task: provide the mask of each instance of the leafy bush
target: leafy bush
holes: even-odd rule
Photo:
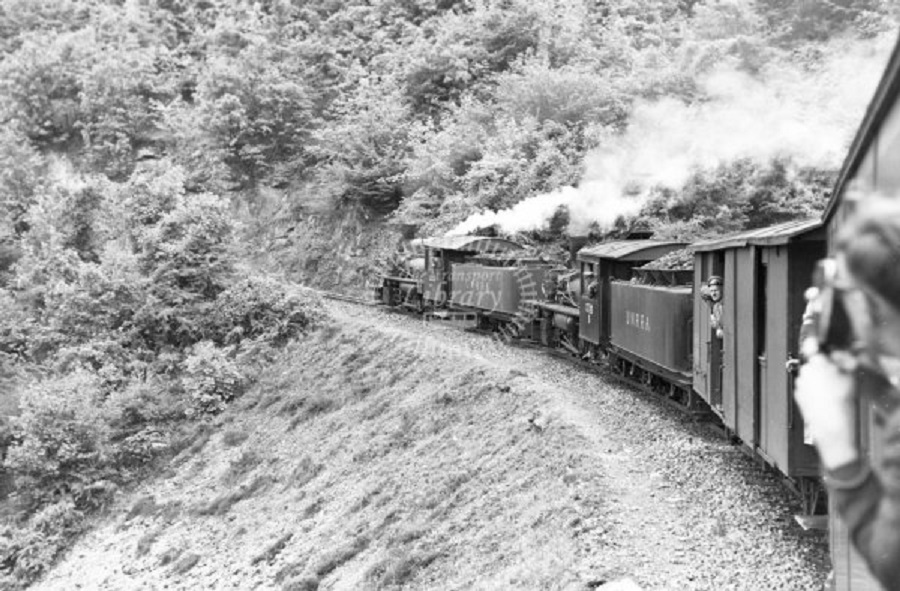
[[[40,145],[64,143],[76,139],[80,91],[79,74],[90,57],[92,40],[90,33],[81,31],[44,38],[32,36],[27,37],[20,48],[0,62],[0,95],[5,99],[0,107],[0,119],[17,121],[26,136]]]
[[[21,415],[12,419],[16,442],[8,451],[5,465],[15,471],[20,489],[30,496],[33,503],[48,501],[61,491],[86,491],[85,486],[106,477],[106,465],[110,452],[109,436],[110,432],[100,402],[100,384],[97,375],[81,370],[59,377],[49,378],[33,384],[23,392],[20,401]],[[77,502],[90,502],[88,498],[76,497]]]
[[[364,86],[354,95],[349,96],[336,108],[340,110],[340,117],[314,132],[315,145],[310,150],[321,161],[318,178],[324,192],[339,206],[361,205],[371,211],[382,214],[394,211],[402,197],[402,174],[405,170],[409,147],[408,143],[411,126],[409,121],[410,113],[395,87],[386,84],[381,86]]]
[[[110,424],[118,432],[132,432],[134,428],[146,425],[154,425],[178,419],[184,416],[186,407],[180,394],[164,376],[153,376],[146,379],[135,378],[122,387],[108,393],[105,402]]]
[[[225,159],[235,179],[242,185],[254,186],[263,177],[278,185],[283,179],[273,178],[283,174],[284,167],[303,157],[311,128],[312,97],[294,63],[269,42],[262,44],[254,43],[242,49],[238,55],[219,55],[210,60],[201,75],[198,84],[201,120],[214,145],[224,151]]]
[[[184,362],[184,371],[181,381],[185,392],[192,402],[189,412],[204,414],[215,414],[225,409],[228,403],[241,393],[245,384],[245,378],[237,366],[228,356],[227,352],[207,340],[196,344]]]
[[[785,44],[808,40],[822,40],[858,27],[865,35],[887,28],[892,28],[887,17],[894,8],[891,3],[880,0],[830,0],[826,1],[808,0],[760,0],[760,13],[766,18],[776,40]]]
[[[568,66],[560,68],[551,68],[546,63],[532,62],[515,71],[498,77],[497,97],[501,112],[511,113],[516,117],[532,116],[541,123],[550,120],[562,125],[584,128],[587,124],[601,122],[607,125],[622,126],[627,119],[628,107],[627,97],[623,91],[597,75],[591,68],[583,66]]]
[[[34,2],[30,0],[6,0],[0,10],[0,52],[7,53],[14,51],[21,45],[23,36],[38,31],[46,35],[68,30],[75,30],[84,26],[90,13],[82,3],[77,0],[55,0],[48,2]]]
[[[552,46],[552,39],[542,39],[542,33],[557,17],[531,2],[512,0],[504,5],[480,4],[468,13],[448,13],[438,20],[434,38],[420,36],[409,50],[402,55],[405,74],[404,91],[408,101],[416,112],[433,115],[452,106],[470,91],[480,96],[487,94],[492,76],[510,69],[517,60],[533,53],[543,41]]]
[[[26,523],[21,526],[8,526],[0,529],[0,587],[7,589],[15,589],[22,588],[49,569],[55,559],[71,538],[80,532],[84,523],[83,515],[68,498],[45,506],[40,510]]]
[[[35,194],[40,189],[44,160],[31,144],[18,125],[4,125],[0,131],[0,238],[4,235],[19,234],[27,230],[26,213],[33,203]],[[8,264],[0,263],[0,271],[4,271]]]
[[[262,341],[275,346],[282,345],[290,339],[307,330],[320,320],[322,313],[318,296],[308,290],[296,287],[270,277],[259,275],[249,275],[231,285],[216,298],[212,312],[209,317],[210,325],[207,331],[217,343],[229,345],[236,344],[248,339]]]
[[[104,266],[82,263],[75,268],[73,282],[55,281],[47,285],[43,291],[44,345],[54,345],[57,360],[64,367],[76,364],[87,364],[96,370],[117,359],[123,362],[122,356],[132,356],[134,351],[122,351],[131,345],[130,332],[133,317],[142,304],[142,283],[138,277],[113,277]]]
[[[169,58],[164,48],[148,49],[125,46],[107,46],[95,56],[92,63],[81,76],[81,84],[78,128],[84,143],[84,156],[93,169],[104,173],[113,178],[126,178],[131,172],[134,165],[134,151],[142,146],[152,144],[160,117],[158,105],[168,100],[173,92],[162,75],[157,73]]]
[[[233,266],[234,254],[228,250],[236,227],[226,201],[218,196],[210,194],[199,194],[179,199],[171,210],[165,213],[156,224],[148,228],[141,238],[138,262],[141,268],[158,287],[151,290],[162,297],[165,303],[170,297],[177,301],[195,294],[198,298],[211,299],[221,292]],[[173,295],[170,290],[182,291],[184,295]]]
[[[224,199],[210,194],[201,194],[177,199],[172,209],[164,213],[155,224],[141,229],[138,238],[138,263],[140,270],[149,280],[146,304],[135,315],[136,328],[150,348],[157,351],[166,346],[185,347],[209,337],[205,332],[213,301],[225,288],[232,275],[234,259],[232,248],[233,233],[235,226]]]
[[[487,208],[497,210],[509,207],[526,197],[553,190],[576,183],[582,173],[583,143],[579,129],[572,129],[548,119],[541,123],[531,117],[523,117],[520,121],[511,118],[500,118],[495,122],[492,134],[483,145],[484,157],[472,164],[462,180],[463,190],[460,196],[466,203],[469,211]]]
[[[799,169],[788,161],[774,160],[765,166],[745,159],[710,170],[699,171],[692,175],[681,191],[661,190],[645,205],[638,217],[647,220],[657,231],[657,237],[662,238],[692,240],[697,238],[762,227],[795,219],[805,219],[819,214],[824,206],[828,189],[833,181],[834,173],[812,169]]]
[[[0,317],[0,368],[7,362],[11,363],[26,357],[28,345],[28,328],[33,322],[26,309],[22,306],[13,293],[0,287],[0,307],[4,312]]]
[[[0,62],[0,94],[4,99],[0,112],[0,121],[15,120],[27,137],[41,147],[62,146],[80,148],[76,159],[111,177],[126,178],[135,162],[135,150],[154,143],[160,117],[158,106],[172,99],[173,90],[169,75],[171,60],[166,47],[162,45],[149,46],[141,35],[153,31],[153,26],[140,26],[125,12],[116,15],[114,10],[95,7],[94,11],[84,10],[86,26],[75,31],[44,35],[26,33],[19,37],[16,49]]]

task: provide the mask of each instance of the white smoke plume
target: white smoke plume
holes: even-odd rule
[[[568,206],[570,216],[569,234],[583,234],[594,221],[604,228],[612,224],[619,215],[638,213],[651,188],[662,186],[680,190],[693,172],[745,157],[763,163],[777,157],[790,159],[796,166],[838,169],[882,73],[895,38],[894,32],[868,41],[838,41],[829,47],[820,66],[811,71],[792,63],[771,64],[757,78],[731,68],[718,68],[700,81],[706,100],[689,105],[673,98],[635,104],[627,131],[587,155],[584,175],[579,185],[528,198],[506,210],[476,213],[447,234],[464,234],[496,224],[504,234],[543,228],[559,206]]]

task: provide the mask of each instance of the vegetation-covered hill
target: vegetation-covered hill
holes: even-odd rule
[[[275,277],[250,270],[258,264],[308,283],[361,286],[403,236],[467,229],[511,233],[549,242],[567,233],[619,231],[637,223],[671,236],[690,237],[767,224],[817,212],[893,40],[896,13],[888,0],[789,1],[543,0],[9,0],[0,4],[0,332],[0,409],[18,418],[3,426],[4,472],[16,474],[17,496],[6,508],[14,517],[0,536],[0,567],[13,585],[40,574],[87,513],[155,457],[171,451],[183,422],[218,412],[264,371],[272,352],[313,325],[320,316],[315,298]]]
[[[757,81],[773,86],[779,100],[768,108],[795,115],[797,104],[806,108],[805,126],[821,141],[754,152],[730,149],[736,138],[703,138],[722,158],[677,162],[686,177],[696,171],[686,195],[690,211],[665,206],[666,214],[685,220],[692,214],[713,231],[705,193],[728,190],[731,198],[717,204],[734,210],[727,226],[763,223],[816,208],[808,193],[828,184],[810,168],[830,170],[838,163],[801,157],[833,139],[831,121],[816,118],[845,110],[844,142],[880,68],[877,49],[858,50],[894,26],[892,3],[879,0],[832,0],[828,2],[655,0],[586,1],[462,0],[293,1],[59,0],[39,3],[11,0],[0,9],[3,34],[0,94],[3,100],[4,209],[12,226],[23,229],[49,154],[65,154],[79,174],[123,183],[148,158],[184,168],[187,191],[228,194],[267,223],[273,210],[281,216],[359,207],[367,214],[444,230],[482,209],[500,210],[530,197],[578,184],[585,177],[587,153],[622,150],[616,140],[664,99],[685,107],[724,104]],[[709,79],[724,71],[745,76],[730,97]],[[684,123],[696,138],[715,117],[696,108]],[[756,122],[770,138],[780,138],[773,120]],[[830,66],[849,52],[853,61],[841,73]],[[626,193],[637,178],[624,178],[618,188]],[[855,102],[832,88],[853,88]],[[785,205],[797,195],[812,203]],[[730,119],[742,117],[734,100]],[[643,154],[641,147],[629,146],[629,155]],[[645,135],[634,143],[658,144]],[[685,114],[670,109],[669,122]],[[642,131],[660,133],[659,125]]]

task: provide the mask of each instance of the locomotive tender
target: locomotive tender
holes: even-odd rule
[[[847,193],[900,195],[900,47],[898,43],[843,165],[822,219],[795,221],[693,244],[694,272],[644,272],[637,267],[685,245],[679,243],[644,240],[609,242],[579,250],[574,271],[541,262],[517,260],[523,248],[508,240],[470,236],[421,240],[426,252],[424,273],[414,278],[385,277],[376,295],[385,304],[422,310],[455,309],[475,313],[479,324],[599,363],[605,363],[687,409],[708,408],[750,453],[780,472],[799,494],[807,513],[820,506],[821,489],[816,451],[804,438],[803,423],[792,394],[799,331],[805,305],[803,295],[817,261],[833,251],[833,242],[851,208]],[[850,544],[848,532],[834,511],[828,513],[835,591],[877,591],[881,588]],[[885,411],[860,396],[857,406],[861,449],[871,458],[878,458]],[[721,334],[715,327],[701,289],[713,275],[722,279]],[[478,259],[492,253],[494,261]]]

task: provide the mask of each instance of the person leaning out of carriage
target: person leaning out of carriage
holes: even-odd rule
[[[838,238],[836,246],[836,277],[842,277],[842,292],[857,295],[859,317],[867,320],[868,334],[860,338],[869,365],[855,365],[833,354],[815,353],[800,370],[796,385],[795,396],[819,453],[825,476],[824,480],[840,516],[848,527],[853,544],[866,561],[872,573],[888,591],[900,591],[900,403],[900,393],[896,389],[900,379],[900,206],[900,200],[879,199],[866,201]],[[856,396],[863,395],[870,398],[879,394],[887,394],[878,400],[889,402],[882,438],[883,453],[878,461],[870,463],[857,446]]]
[[[714,275],[707,280],[707,285],[703,286],[700,293],[701,297],[710,307],[710,317],[711,325],[714,330],[718,338],[723,338],[724,332],[722,321],[723,306],[722,301],[722,277]]]

